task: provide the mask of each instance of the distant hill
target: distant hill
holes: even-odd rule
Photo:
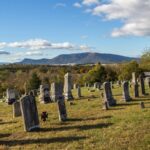
[[[109,64],[116,63],[125,62],[133,60],[137,60],[138,58],[129,57],[118,55],[112,54],[96,53],[78,53],[74,54],[66,54],[60,55],[54,58],[50,59],[40,59],[36,60],[32,59],[25,59],[19,63],[24,64],[45,64],[52,65],[69,64],[88,64],[100,62],[103,64]]]

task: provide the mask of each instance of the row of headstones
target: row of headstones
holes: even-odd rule
[[[71,75],[72,74],[68,73],[64,76],[64,86],[63,88],[63,84],[59,83],[52,83],[51,86],[51,93],[50,95],[50,90],[49,85],[41,85],[40,88],[39,101],[42,103],[48,103],[53,101],[56,102],[58,98],[62,96],[62,94],[64,95],[64,99],[70,101],[68,100],[72,100],[74,99],[71,91],[72,89],[72,80]],[[16,94],[14,89],[7,89],[6,94],[6,102],[9,104],[13,104],[16,100]],[[80,99],[81,95],[81,89],[79,85],[77,88],[77,95]],[[35,90],[33,90],[27,93],[26,94],[26,95],[30,93],[35,96],[37,94],[33,94],[36,93]]]
[[[50,93],[49,86],[47,85],[41,85],[40,88],[40,97],[39,95],[40,102],[44,103],[48,103],[52,101],[56,102],[58,100],[60,96],[64,95],[64,99],[68,101],[73,100],[74,98],[72,94],[72,78],[70,73],[68,73],[63,77],[65,78],[64,81],[64,88],[63,85],[60,83],[52,83],[51,86],[51,96]],[[80,98],[81,96],[81,89],[79,85],[75,84],[74,87],[74,89],[77,89],[77,97]]]
[[[104,88],[104,109],[108,109],[109,106],[113,106],[116,105],[116,101],[113,97],[112,92],[111,83],[109,82],[105,82],[103,86]],[[129,83],[128,81],[124,81],[122,84],[123,90],[123,100],[127,102],[131,100],[132,98],[130,96],[129,87]],[[132,73],[132,80],[133,86],[134,92],[133,90],[134,97],[139,97],[139,86],[137,80],[137,76],[136,78],[135,73]],[[144,78],[141,74],[139,77],[139,81],[141,86],[141,91],[142,95],[145,95],[146,94],[145,89]]]
[[[20,99],[21,100],[14,103],[13,104],[13,117],[17,117],[22,116],[23,120],[24,128],[25,131],[32,131],[40,128],[38,113],[37,107],[35,99],[36,98],[32,95],[28,95],[24,96]],[[60,121],[66,121],[67,119],[67,114],[64,98],[63,96],[62,96],[57,99],[58,110],[59,118]]]

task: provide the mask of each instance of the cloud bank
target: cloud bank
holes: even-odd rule
[[[86,51],[91,50],[91,47],[84,45],[76,45],[69,42],[57,43],[53,43],[43,39],[32,39],[28,40],[20,42],[9,42],[11,43],[1,42],[0,44],[0,48],[15,48],[34,50],[38,50],[47,49],[45,50],[54,49],[58,49],[62,50],[60,49],[67,50],[81,50]]]
[[[95,4],[96,6],[90,8],[90,10],[92,11],[88,11],[92,14],[100,17],[106,20],[106,21],[117,20],[121,21],[121,22],[123,25],[114,29],[113,30],[111,34],[114,37],[127,36],[131,35],[136,36],[150,36],[150,18],[149,20],[150,14],[150,0],[106,0],[101,1],[97,0],[82,0],[81,5],[87,5],[87,7],[85,11],[88,9],[89,10],[89,6]]]

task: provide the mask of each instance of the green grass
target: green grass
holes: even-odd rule
[[[61,124],[58,119],[58,114],[57,105],[54,103],[44,105],[38,103],[38,107],[39,117],[42,111],[47,111],[49,114],[49,119],[45,122],[40,121],[41,131],[37,132],[32,132],[28,133],[23,130],[22,118],[21,117],[13,119],[12,116],[12,107],[4,103],[0,103],[0,149],[22,149],[29,150],[27,149],[46,150],[72,150],[77,149],[92,150],[146,150],[150,149],[150,95],[142,96],[137,99],[133,99],[132,102],[126,103],[122,101],[122,93],[121,89],[116,86],[114,90],[113,88],[113,93],[118,105],[114,107],[107,111],[102,110],[102,98],[100,98],[100,91],[96,90],[96,91],[92,93],[87,90],[87,88],[82,88],[83,99],[76,99],[73,106],[66,102],[67,111],[69,120]],[[145,109],[141,109],[139,104],[142,100],[145,104],[146,108]],[[76,90],[73,90],[73,94],[76,98]],[[150,89],[147,89],[147,93],[150,93]],[[90,97],[94,94],[95,98]],[[132,88],[131,90],[131,96],[132,94]]]

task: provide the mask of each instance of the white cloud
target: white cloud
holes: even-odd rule
[[[119,28],[114,29],[111,35],[115,37],[127,35],[142,36],[150,36],[150,18],[149,20],[150,12],[150,0],[140,1],[142,0],[125,0],[127,1],[119,0],[110,0],[110,2],[106,4],[101,4],[95,7],[92,12],[94,15],[103,16],[104,14],[104,18],[107,20],[112,20],[117,19],[122,21],[123,22],[123,26]]]
[[[29,51],[24,54],[27,56],[34,56],[32,55],[36,56],[40,56],[44,54],[40,51]]]
[[[83,6],[79,3],[77,2],[73,4],[74,7],[81,8]]]
[[[99,4],[99,0],[83,0],[82,4],[85,5],[90,6],[94,4]]]
[[[62,50],[60,49],[69,50],[83,50],[82,46],[80,49],[80,45],[76,45],[68,42],[58,43],[52,43],[46,40],[40,39],[32,39],[30,40],[19,42],[13,42],[7,43],[3,42],[1,43],[0,44],[1,46],[4,43],[6,44],[2,46],[4,47],[2,48],[17,48],[22,49],[37,50],[35,51],[44,49],[46,50],[53,49],[58,49]],[[90,50],[90,47],[89,48]]]
[[[114,29],[113,29],[111,34],[113,37],[126,36],[130,35],[137,36],[150,36],[150,0],[105,0],[82,0],[82,5],[88,6],[86,7],[85,8],[85,12],[92,13],[90,14],[96,15],[102,18],[106,21],[117,20],[121,21],[121,22],[123,25]],[[94,6],[92,5],[95,4]]]
[[[5,42],[1,42],[0,45],[0,49],[5,47],[6,45],[6,43]]]

